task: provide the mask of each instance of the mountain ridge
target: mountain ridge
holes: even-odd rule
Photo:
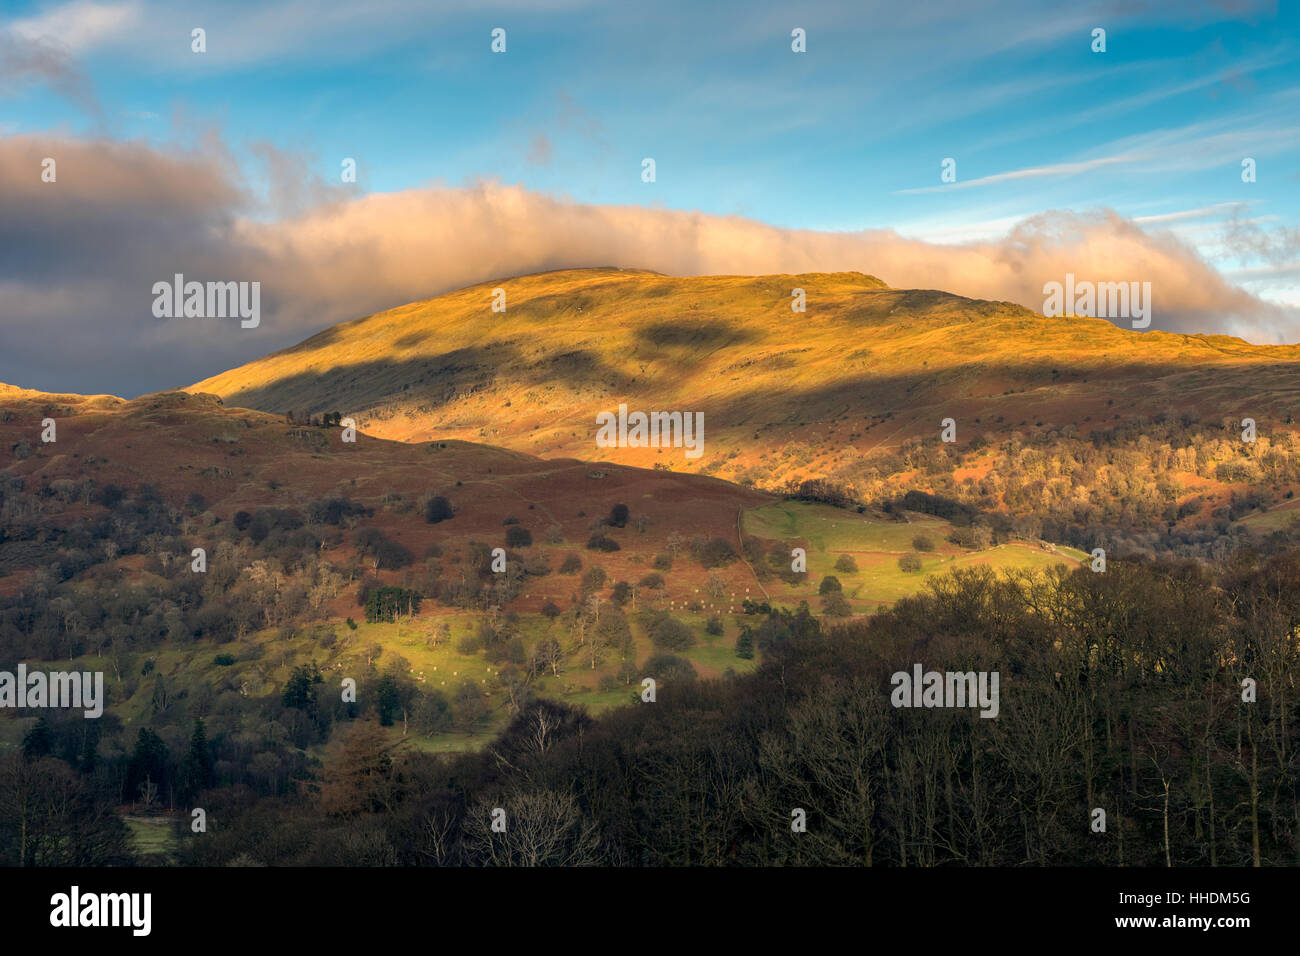
[[[1189,414],[1210,420],[1232,415],[1279,422],[1293,406],[1300,346],[1255,345],[1233,337],[1125,330],[1100,317],[1045,317],[1013,303],[969,299],[939,290],[898,290],[864,273],[814,273],[798,275],[670,277],[639,270],[558,270],[482,283],[333,326],[295,345],[186,387],[220,395],[225,402],[280,413],[341,411],[370,434],[409,442],[453,437],[548,455],[705,471],[736,479],[786,448],[817,445],[802,463],[771,469],[773,482],[815,477],[833,470],[838,452],[876,453],[938,435],[942,419],[956,420],[959,441],[1070,427],[1084,435],[1102,424]],[[632,409],[703,411],[709,452],[695,463],[668,449],[595,448],[595,415],[624,403]],[[506,290],[505,314],[490,311],[495,288]],[[792,289],[807,295],[807,312],[791,312]],[[1241,395],[1252,395],[1250,410],[1240,410]]]

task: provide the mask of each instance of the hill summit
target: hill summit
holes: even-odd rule
[[[342,411],[373,436],[409,441],[452,438],[485,442],[526,452],[702,472],[762,485],[834,473],[853,457],[899,448],[906,439],[938,437],[942,419],[955,419],[959,441],[1068,429],[1084,436],[1095,428],[1167,416],[1280,418],[1290,410],[1300,346],[1258,346],[1228,337],[1130,331],[1093,317],[1045,317],[1013,303],[975,300],[936,290],[900,290],[862,273],[673,277],[642,271],[603,268],[560,271],[494,280],[338,325],[291,347],[190,386],[190,390],[217,394],[229,405],[298,415]],[[707,450],[694,460],[672,447],[596,447],[596,419],[625,403],[632,411],[704,413]],[[1238,409],[1244,394],[1252,396],[1249,410]],[[794,310],[801,289],[806,311]]]

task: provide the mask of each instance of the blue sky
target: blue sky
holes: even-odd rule
[[[6,3],[6,17],[33,32],[95,6],[104,12],[97,36],[69,36],[114,137],[167,140],[178,123],[218,126],[232,144],[262,140],[309,155],[322,175],[334,176],[341,156],[356,157],[370,189],[388,191],[428,182],[492,176],[592,202],[648,203],[750,216],[779,225],[824,229],[890,226],[906,231],[961,231],[1054,208],[1105,205],[1131,216],[1158,215],[1241,201],[1293,221],[1300,192],[1300,23],[1295,4],[1234,21],[1212,5],[1186,16],[1123,17],[1088,5],[1019,4],[974,6],[975,15],[901,12],[898,4],[770,4],[755,18],[752,4],[521,4],[417,16],[403,29],[401,11],[380,23],[381,4],[320,4],[343,10],[335,20],[310,4],[149,4],[138,1],[98,4]],[[95,132],[101,121],[48,87],[33,86],[3,101],[7,130]],[[1133,160],[1102,168],[916,195],[903,190],[939,186],[939,161],[953,156],[960,181],[1126,155]],[[1263,169],[1254,189],[1240,182],[1239,154],[1254,156]],[[639,180],[640,159],[654,156],[659,176],[652,192]],[[208,53],[190,53],[188,23],[208,30]],[[789,31],[797,25],[808,31],[808,53],[791,53]],[[489,30],[507,29],[507,53],[491,54]],[[1090,51],[1095,25],[1107,29],[1107,52]],[[551,144],[550,160],[529,152],[539,135]],[[258,24],[286,35],[249,37]]]
[[[534,3],[293,2],[201,3],[79,2],[3,4],[0,11],[0,135],[144,144],[161,151],[213,147],[235,183],[267,201],[241,214],[268,221],[321,199],[490,180],[574,201],[740,216],[787,229],[838,231],[885,229],[934,243],[994,241],[1026,219],[1053,211],[1111,210],[1145,230],[1166,231],[1186,243],[1227,280],[1268,302],[1300,305],[1300,81],[1300,3],[1061,4],[1002,0],[985,3]],[[343,157],[358,160],[359,183],[338,182]],[[207,53],[190,52],[191,28],[206,29]],[[507,53],[490,52],[492,28],[507,30]],[[791,52],[791,29],[807,31],[807,53]],[[940,163],[955,158],[957,183],[940,182]],[[644,156],[657,161],[657,182],[640,181]],[[1244,157],[1257,162],[1257,182],[1241,182]],[[1106,52],[1091,51],[1096,27],[1106,29]]]

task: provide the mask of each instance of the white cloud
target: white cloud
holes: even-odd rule
[[[1222,202],[1210,206],[1133,218],[1133,222],[1147,225],[1159,223],[1193,221],[1213,217],[1225,215],[1236,209],[1249,205],[1239,202]]]
[[[1018,169],[992,175],[935,186],[898,190],[896,194],[916,194],[942,192],[948,190],[972,188],[1019,180],[1074,175],[1114,165],[1139,162],[1147,158],[1140,155],[1128,154]]]
[[[79,54],[121,35],[141,21],[142,6],[139,0],[126,0],[120,3],[101,3],[90,0],[77,0],[73,2],[50,8],[38,16],[12,21],[8,29],[20,38],[34,42],[54,43],[74,54]]]

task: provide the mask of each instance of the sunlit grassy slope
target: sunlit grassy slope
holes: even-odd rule
[[[958,568],[986,566],[996,569],[1038,570],[1057,564],[1076,566],[1084,556],[1076,549],[1055,546],[1053,551],[1030,542],[1015,541],[980,551],[966,551],[947,540],[952,526],[945,520],[908,512],[905,521],[889,521],[817,503],[781,501],[744,512],[743,527],[745,535],[804,545],[807,555],[806,597],[815,608],[816,585],[827,575],[837,577],[854,612],[865,613],[920,590],[926,578]],[[898,558],[916,551],[915,540],[925,538],[934,549],[920,554],[923,566],[917,572],[905,572],[899,567]],[[835,568],[842,555],[849,555],[859,570],[846,572]]]
[[[845,456],[891,447],[907,436],[937,436],[942,418],[957,419],[960,439],[1077,426],[1080,432],[1131,418],[1190,412],[1211,420],[1248,414],[1263,423],[1291,412],[1300,383],[1300,346],[1256,346],[1231,337],[1132,332],[1101,319],[1044,317],[1014,304],[973,300],[939,291],[890,289],[874,277],[857,273],[677,278],[639,271],[588,268],[501,279],[335,326],[297,345],[193,385],[189,390],[219,394],[227,403],[270,411],[338,411],[356,417],[368,434],[407,441],[446,438],[477,440],[545,456],[560,455],[737,476],[764,483],[827,474]],[[705,455],[693,461],[678,450],[596,448],[594,416],[622,402],[634,410],[699,411],[705,413]],[[798,287],[807,295],[807,312],[793,313],[791,292]],[[506,312],[492,312],[494,288],[506,291]]]

